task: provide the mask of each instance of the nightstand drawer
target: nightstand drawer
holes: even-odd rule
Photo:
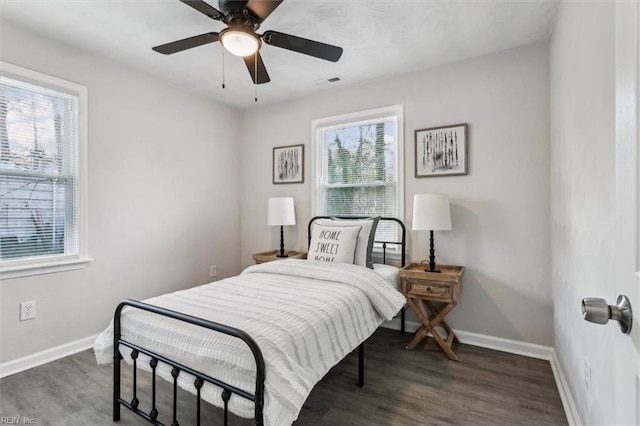
[[[447,284],[441,285],[442,284],[425,283],[424,280],[417,280],[407,279],[407,293],[418,296],[425,296],[431,298],[442,300],[449,300],[453,298],[452,290],[452,286]]]

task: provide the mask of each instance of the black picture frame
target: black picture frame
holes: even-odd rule
[[[283,146],[273,148],[273,167],[272,172],[273,184],[287,184],[304,183],[304,144]]]
[[[468,150],[467,145],[468,123],[459,124],[428,128],[415,130],[415,178],[425,177],[458,176],[468,174]]]

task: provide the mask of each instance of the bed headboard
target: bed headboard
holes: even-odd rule
[[[401,236],[400,241],[394,241],[374,240],[374,243],[382,245],[382,259],[383,263],[386,263],[386,256],[387,246],[390,245],[399,246],[401,254],[401,265],[403,268],[406,264],[406,229],[404,223],[399,219],[391,217],[380,217],[380,223],[385,222],[395,223],[399,228],[401,232]],[[316,216],[311,218],[308,225],[308,246],[311,241],[311,228],[314,221],[321,219],[329,219],[333,218],[340,219],[368,219],[370,216]]]

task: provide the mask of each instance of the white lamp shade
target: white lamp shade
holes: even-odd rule
[[[296,225],[295,216],[294,199],[291,197],[268,198],[268,226],[279,226]]]
[[[452,230],[449,201],[447,194],[418,194],[414,195],[413,218],[413,230]]]

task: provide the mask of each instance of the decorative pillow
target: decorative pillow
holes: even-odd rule
[[[359,234],[362,226],[327,226],[315,224],[313,227],[310,245],[307,257],[308,260],[312,260],[343,263],[354,263],[354,257],[357,240]]]
[[[376,231],[380,216],[363,219],[342,219],[338,218],[326,219],[319,219],[316,223],[320,225],[341,226],[354,226],[361,225],[362,229],[358,237],[355,254],[354,263],[368,268],[373,269],[373,261],[372,254]]]

